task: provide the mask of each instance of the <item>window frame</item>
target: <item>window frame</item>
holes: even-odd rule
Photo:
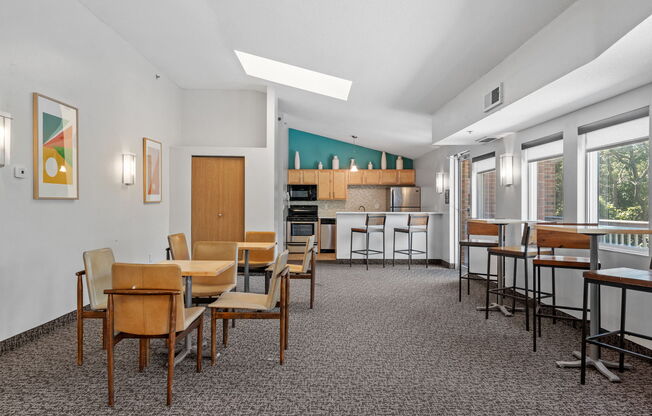
[[[533,167],[533,163],[561,158],[563,163],[565,162],[563,149],[564,139],[563,133],[559,132],[541,138],[526,142],[521,145],[522,153],[522,175],[527,179],[523,181],[522,200],[523,207],[522,212],[523,219],[539,220],[537,213],[538,209],[537,180]],[[551,145],[561,144],[561,149],[556,149]],[[564,197],[564,184],[562,178],[562,197]],[[532,150],[537,150],[538,155],[532,156]],[[543,146],[553,147],[547,151]],[[566,215],[565,208],[562,216]]]
[[[479,176],[492,171],[496,172],[496,159],[495,154],[492,153],[487,156],[482,156],[472,159],[471,185],[472,199],[471,197],[472,218],[484,218],[484,216],[480,217],[480,213],[484,214],[484,202],[483,198],[484,196],[483,189],[480,189]]]

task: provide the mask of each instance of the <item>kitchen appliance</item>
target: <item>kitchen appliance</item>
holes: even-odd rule
[[[387,204],[389,212],[419,212],[421,209],[421,196],[420,187],[389,187],[387,193]]]
[[[319,234],[320,246],[320,252],[327,253],[334,253],[336,248],[336,218],[322,218],[320,221],[320,230]]]
[[[318,206],[314,205],[292,205],[288,207],[286,231],[286,241],[287,249],[292,253],[302,253],[305,247],[305,243],[311,235],[317,235],[318,229]]]
[[[317,185],[288,185],[288,192],[290,201],[317,201]]]

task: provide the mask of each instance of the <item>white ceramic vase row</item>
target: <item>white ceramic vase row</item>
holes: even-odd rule
[[[385,152],[382,152],[381,159],[381,165],[380,170],[387,170],[387,157]],[[337,155],[334,155],[332,162],[332,169],[336,170],[340,168],[339,159]],[[298,151],[296,151],[294,161],[294,169],[300,169],[300,155]],[[404,165],[402,156],[398,156],[396,163],[396,169],[401,171],[404,167]],[[370,171],[373,169],[373,163],[369,162],[367,167]],[[323,169],[323,165],[321,160],[318,165],[318,169]]]

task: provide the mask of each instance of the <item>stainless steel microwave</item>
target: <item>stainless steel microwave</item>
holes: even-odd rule
[[[317,185],[288,185],[288,192],[290,201],[317,201]]]

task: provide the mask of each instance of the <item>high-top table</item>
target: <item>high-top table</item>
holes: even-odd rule
[[[185,289],[184,298],[185,307],[188,308],[192,306],[192,277],[199,276],[205,276],[207,277],[216,276],[227,270],[235,265],[235,261],[216,261],[194,260],[164,260],[158,264],[177,264],[181,269],[181,275],[183,276]],[[192,350],[192,344],[191,337],[187,336],[185,342],[185,348],[175,356],[175,365],[183,360]]]
[[[586,235],[590,237],[590,264],[591,270],[598,270],[599,258],[599,244],[598,237],[608,234],[652,234],[650,227],[642,229],[638,228],[600,225],[596,226],[545,225],[539,225],[538,228],[563,232],[573,233]],[[612,382],[619,382],[621,379],[607,368],[618,368],[620,363],[603,360],[600,357],[600,350],[598,346],[591,344],[589,350],[586,360],[587,365],[595,368]],[[595,284],[591,284],[589,293],[590,303],[590,335],[597,335],[600,331],[600,313],[599,290]],[[561,368],[581,368],[581,351],[573,351],[572,354],[579,360],[571,361],[556,361],[557,366]],[[625,368],[630,369],[632,365],[626,364]]]
[[[249,292],[250,286],[249,258],[250,251],[263,250],[268,250],[272,249],[276,246],[276,242],[237,242],[238,249],[243,250],[244,254],[244,292]]]
[[[483,222],[489,224],[493,224],[498,226],[498,247],[505,247],[505,230],[508,225],[515,224],[533,223],[537,221],[517,219],[469,219],[469,221]],[[504,305],[504,296],[499,296],[496,302],[490,304],[488,309],[491,311],[498,311],[502,312],[504,316],[510,317],[513,316],[513,312],[524,310],[523,308],[518,307],[513,310],[509,307]],[[504,269],[504,258],[497,261],[497,283],[499,287],[504,287],[505,280]],[[477,306],[475,310],[484,311],[488,308],[484,306]]]

